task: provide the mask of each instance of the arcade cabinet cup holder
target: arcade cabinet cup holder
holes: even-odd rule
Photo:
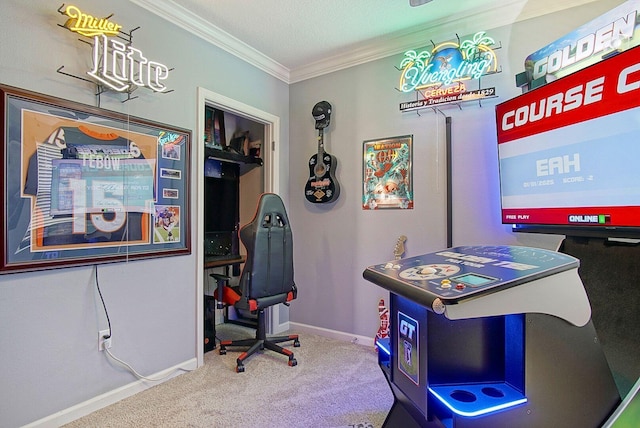
[[[527,399],[520,391],[504,382],[497,383],[461,384],[429,386],[429,392],[435,399],[457,415],[468,417],[472,417],[484,415],[497,411],[502,410],[526,403]]]

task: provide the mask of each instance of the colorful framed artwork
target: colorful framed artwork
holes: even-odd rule
[[[0,256],[0,274],[184,254],[191,253],[189,214],[189,176],[191,131],[6,86],[0,85],[3,122],[1,128],[4,144],[0,160],[5,172],[2,181],[2,212],[5,220],[1,230],[3,246]]]
[[[364,141],[363,150],[363,187],[362,210],[390,209],[413,209],[412,168],[412,135]]]

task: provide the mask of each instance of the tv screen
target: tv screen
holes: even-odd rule
[[[503,224],[512,224],[517,231],[537,231],[575,235],[614,236],[640,236],[640,47],[635,47],[581,70],[497,105],[496,112],[502,218]]]

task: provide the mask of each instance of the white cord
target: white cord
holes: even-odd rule
[[[193,371],[193,369],[178,368],[169,373],[165,376],[158,378],[152,378],[146,377],[137,372],[132,366],[120,359],[113,355],[108,347],[105,346],[104,349],[109,356],[114,360],[119,363],[126,368],[139,379],[155,382],[161,381],[168,378],[174,372],[178,370],[189,372]],[[109,336],[104,336],[103,339],[110,339],[112,334],[111,322],[108,313],[105,302],[103,297],[99,286],[98,269],[98,264],[94,265],[95,271],[95,280],[97,289],[102,303],[109,328]]]
[[[152,378],[144,376],[137,372],[132,366],[120,359],[113,355],[110,350],[106,347],[105,351],[111,358],[119,363],[126,368],[133,374],[138,378],[149,381],[156,382],[164,380],[168,378],[172,375],[173,371],[171,372],[164,376],[159,378]],[[193,371],[193,369],[178,368],[174,370],[174,371],[181,370],[187,372]]]

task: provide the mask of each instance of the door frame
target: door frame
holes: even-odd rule
[[[204,257],[203,253],[204,243],[204,191],[204,168],[205,154],[204,150],[205,106],[208,105],[238,116],[263,124],[265,129],[265,138],[261,153],[263,159],[264,187],[265,192],[280,193],[280,160],[276,150],[277,144],[280,140],[280,117],[201,87],[197,87],[197,127],[193,147],[194,151],[196,182],[196,211],[197,215],[195,231],[196,283],[196,328],[197,362],[198,368],[204,364],[204,328],[203,324],[204,314]],[[269,333],[286,330],[289,326],[287,321],[283,327],[279,319],[279,308],[275,307],[267,313],[267,327]]]

